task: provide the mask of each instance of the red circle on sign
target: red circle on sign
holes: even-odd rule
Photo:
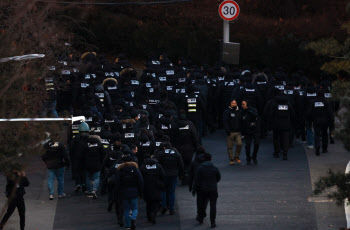
[[[240,11],[240,7],[239,7],[238,3],[234,2],[236,1],[231,0],[227,0],[223,2],[222,2],[219,7],[219,13],[222,19],[229,21],[236,20],[239,15]],[[224,16],[224,14],[222,12],[222,8],[227,4],[229,3],[233,4],[236,8],[236,10],[233,16],[233,17],[228,18]]]

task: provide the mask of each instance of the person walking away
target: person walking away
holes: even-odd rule
[[[144,163],[141,167],[140,170],[142,174],[144,181],[144,190],[143,197],[146,203],[146,209],[148,221],[156,225],[156,218],[157,214],[160,209],[161,205],[161,193],[165,186],[164,182],[165,178],[165,173],[162,167],[155,158],[153,159],[146,155]]]
[[[275,158],[279,158],[280,154],[281,147],[282,145],[283,160],[288,160],[289,139],[290,130],[295,120],[295,114],[294,109],[290,103],[289,104],[287,97],[282,90],[276,97],[276,99],[271,109],[271,113],[270,117],[273,128],[273,134],[274,154],[273,154]]]
[[[74,175],[74,179],[76,184],[75,194],[80,192],[81,189],[84,194],[87,190],[86,186],[86,182],[85,161],[84,163],[85,157],[85,151],[89,134],[90,129],[87,123],[83,122],[79,125],[79,133],[71,142],[70,153],[72,165],[72,174]]]
[[[137,163],[133,162],[130,156],[127,156],[123,158],[125,163],[120,164],[117,168],[118,171],[117,188],[120,192],[121,197],[124,211],[125,227],[128,230],[136,230],[136,220],[138,213],[138,196],[142,196],[144,183],[142,176],[138,168]]]
[[[241,112],[239,109],[235,100],[232,100],[230,105],[228,109],[224,112],[223,117],[223,121],[224,127],[227,137],[227,148],[230,164],[230,165],[234,165],[234,161],[235,161],[239,164],[241,163],[240,159],[239,159],[242,147],[241,130],[242,117]],[[233,155],[233,151],[234,143],[236,143],[235,158]]]
[[[25,229],[25,204],[24,199],[25,191],[25,187],[28,187],[30,183],[26,176],[26,175],[22,168],[19,164],[15,164],[10,171],[6,175],[7,182],[6,189],[6,196],[8,199],[8,203],[7,201],[8,206],[7,211],[3,217],[0,223],[0,230],[4,230],[3,229],[6,223],[17,207],[19,213],[20,221],[20,229],[23,230]]]
[[[42,159],[45,163],[47,167],[48,171],[48,182],[49,196],[49,200],[53,200],[54,196],[54,181],[56,177],[58,185],[57,189],[58,197],[63,198],[67,197],[64,191],[64,180],[65,168],[68,170],[70,166],[70,161],[68,151],[66,147],[63,143],[59,142],[54,142],[50,139],[44,146],[46,151],[44,155],[42,155]],[[58,136],[56,134],[56,139]]]
[[[212,158],[210,154],[205,153],[204,161],[198,169],[195,177],[194,184],[194,189],[198,196],[197,201],[198,202],[197,207],[198,207],[196,220],[202,225],[204,219],[206,215],[206,208],[209,201],[210,203],[210,214],[211,228],[216,228],[216,206],[218,195],[217,183],[221,180],[221,175],[219,169],[211,163]]]
[[[102,163],[105,156],[105,151],[103,146],[101,142],[101,138],[98,136],[94,135],[90,135],[87,141],[84,152],[86,154],[85,157],[86,181],[87,190],[87,194],[91,194],[94,199],[97,199],[97,191],[99,187],[100,179],[100,172],[102,168]]]
[[[162,194],[162,205],[161,214],[165,214],[168,209],[171,216],[175,214],[174,208],[175,204],[175,193],[178,177],[182,178],[184,171],[184,166],[182,158],[178,151],[174,148],[173,148],[169,142],[164,142],[166,143],[162,143],[163,150],[158,153],[155,157],[162,166],[165,172],[165,190]]]
[[[315,150],[316,156],[320,156],[321,139],[322,141],[322,152],[327,154],[328,150],[328,128],[330,123],[334,122],[334,118],[332,109],[329,103],[324,96],[324,91],[320,89],[317,93],[317,97],[314,103],[310,106],[308,114],[314,127],[314,131],[315,135],[314,136]]]

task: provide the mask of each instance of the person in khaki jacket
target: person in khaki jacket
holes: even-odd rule
[[[239,164],[241,163],[240,159],[239,159],[242,147],[241,131],[242,117],[241,112],[238,107],[237,104],[236,100],[232,100],[228,109],[224,112],[223,117],[224,130],[225,130],[227,137],[227,149],[229,157],[230,163],[230,165],[234,165],[235,161]],[[236,144],[235,155],[234,157],[233,155],[233,151],[234,143]]]

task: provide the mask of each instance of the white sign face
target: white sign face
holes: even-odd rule
[[[239,15],[240,11],[239,5],[234,1],[232,0],[227,0],[223,2],[220,5],[219,9],[219,13],[222,19],[229,21],[235,20]]]

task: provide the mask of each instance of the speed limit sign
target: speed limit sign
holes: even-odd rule
[[[225,21],[230,21],[234,20],[239,16],[240,10],[239,6],[235,1],[231,0],[227,0],[223,2],[222,2],[219,7],[219,13],[222,19],[227,20]]]

